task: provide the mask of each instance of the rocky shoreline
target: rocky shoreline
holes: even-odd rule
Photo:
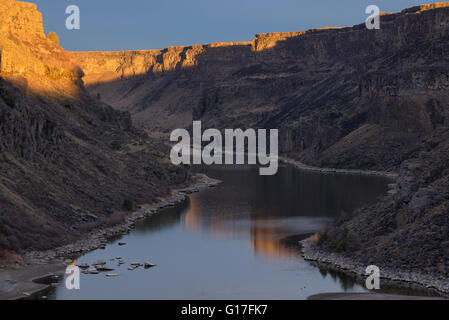
[[[449,297],[449,282],[446,278],[421,273],[404,271],[399,268],[395,269],[381,269],[381,276],[384,284],[391,286],[403,288],[409,288],[426,291]],[[362,281],[366,278],[365,270],[367,266],[336,252],[329,252],[319,248],[308,239],[300,242],[302,254],[305,260],[314,262],[327,268],[342,272],[356,278],[357,280]],[[392,179],[396,182],[399,177],[398,174],[389,172],[342,169],[324,168],[309,166],[291,158],[283,157],[279,157],[279,161],[292,165],[298,169],[326,174],[348,174],[374,176],[380,176]],[[397,182],[390,185],[389,195],[397,193]]]
[[[35,252],[29,253],[33,258],[44,259],[62,257],[71,257],[75,255],[80,255],[104,247],[110,239],[130,232],[134,227],[135,222],[148,217],[162,209],[173,206],[185,200],[188,194],[192,194],[217,185],[222,181],[210,178],[203,174],[196,174],[197,181],[187,188],[175,190],[171,196],[157,203],[150,205],[135,212],[122,224],[106,229],[99,229],[95,231],[87,238],[73,244],[68,245],[52,250],[41,252]]]
[[[403,270],[399,268],[395,269],[389,268],[381,268],[381,285],[393,286],[400,288],[407,288],[426,291],[444,296],[449,298],[449,280],[445,278],[417,272],[411,272]],[[339,253],[326,251],[313,244],[308,238],[300,242],[302,254],[305,260],[314,262],[327,268],[342,272],[356,278],[358,280],[363,282],[366,277],[366,270],[367,266],[356,261]]]
[[[41,280],[52,278],[57,279],[64,272],[64,268],[79,256],[94,250],[104,248],[110,240],[130,232],[134,227],[136,221],[149,217],[162,209],[174,206],[185,200],[189,194],[196,193],[208,188],[218,185],[221,181],[210,178],[203,174],[195,174],[196,181],[192,185],[186,188],[175,190],[172,195],[161,201],[138,210],[128,217],[124,223],[110,228],[101,228],[93,232],[86,238],[74,243],[51,250],[39,252],[29,252],[24,255],[23,260],[26,265],[22,267],[17,265],[10,268],[1,270],[0,279],[0,299],[25,299],[36,298],[40,293],[45,292],[51,289],[52,285]]]
[[[363,170],[353,169],[345,169],[325,168],[315,167],[307,165],[301,162],[291,158],[279,156],[279,161],[292,165],[297,168],[303,170],[321,173],[326,174],[346,174],[357,175],[376,176],[380,176],[389,178],[394,179],[398,179],[398,174],[390,172],[380,171]]]

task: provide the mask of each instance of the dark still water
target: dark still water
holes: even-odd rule
[[[63,281],[53,294],[53,299],[305,299],[311,295],[324,292],[365,291],[363,287],[347,278],[318,269],[302,259],[295,236],[313,233],[322,229],[343,212],[350,212],[361,205],[374,202],[378,196],[386,193],[389,180],[385,178],[350,175],[327,175],[301,171],[290,166],[282,166],[276,176],[259,176],[257,167],[227,167],[223,166],[201,170],[210,176],[224,181],[218,187],[190,196],[189,200],[175,208],[167,209],[139,223],[133,232],[108,245],[105,250],[97,250],[81,257],[77,262],[90,264],[98,260],[105,260],[120,276],[109,279],[104,272],[97,275],[81,275],[81,290],[68,291]],[[127,269],[133,261],[156,263],[157,267],[150,269],[139,268],[131,272]],[[121,257],[126,263],[119,267],[113,258]],[[125,242],[127,246],[119,246],[117,242]]]

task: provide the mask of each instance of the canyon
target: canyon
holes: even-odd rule
[[[187,128],[195,120],[200,120],[210,128],[280,128],[280,150],[285,153],[292,153],[301,160],[319,166],[370,168],[392,170],[416,150],[421,136],[429,133],[447,121],[447,108],[448,68],[446,62],[449,9],[445,3],[407,9],[397,14],[384,14],[381,18],[381,30],[367,30],[364,24],[351,27],[318,29],[301,32],[259,34],[250,42],[220,43],[153,50],[114,52],[73,52],[85,74],[83,79],[89,92],[117,109],[129,111],[137,124],[156,136],[167,134],[176,128]]]
[[[52,248],[75,241],[93,230],[122,222],[133,208],[145,203],[151,203],[168,194],[172,186],[186,182],[189,178],[186,168],[172,166],[165,158],[168,148],[149,139],[144,132],[133,127],[129,114],[114,109],[89,95],[82,81],[83,72],[73,60],[72,55],[45,37],[41,15],[35,4],[6,0],[0,0],[0,247],[0,260],[8,259],[9,253]]]
[[[421,272],[447,278],[449,271],[448,233],[449,217],[449,146],[448,141],[449,89],[449,3],[437,3],[405,9],[398,13],[381,14],[381,30],[368,30],[364,24],[341,28],[316,29],[299,32],[258,34],[251,42],[218,43],[153,50],[114,52],[72,52],[85,74],[83,78],[88,92],[117,109],[130,112],[135,123],[153,136],[166,140],[172,129],[179,128],[191,129],[191,121],[200,121],[209,128],[252,128],[279,129],[279,147],[282,154],[312,166],[334,168],[388,171],[399,174],[394,190],[375,205],[362,208],[355,214],[342,217],[329,229],[320,234],[318,244],[327,250],[339,252],[363,263],[375,263],[381,267]]]
[[[279,129],[279,152],[312,166],[387,171],[399,174],[394,190],[376,204],[359,209],[356,213],[336,220],[333,226],[319,235],[317,245],[362,262],[426,273],[447,279],[449,275],[449,121],[449,2],[418,6],[395,13],[381,15],[381,30],[367,30],[364,24],[349,27],[319,29],[297,32],[259,34],[249,42],[219,43],[153,50],[114,52],[68,52],[45,37],[41,15],[34,4],[8,0],[0,0],[0,249],[13,251],[47,249],[79,239],[95,228],[121,221],[135,204],[151,203],[168,194],[174,185],[185,185],[191,180],[187,168],[173,166],[168,159],[169,150],[165,145],[172,130],[179,128],[191,129],[192,121],[200,121],[208,128],[242,128]]]

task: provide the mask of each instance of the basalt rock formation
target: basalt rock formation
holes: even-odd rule
[[[322,232],[318,241],[319,245],[328,250],[339,252],[355,260],[365,266],[373,264],[383,268],[434,276],[441,280],[447,290],[449,283],[449,134],[448,128],[439,128],[434,133],[423,140],[423,150],[401,164],[396,187],[390,191],[390,195],[375,205],[361,208],[351,215],[336,220],[330,229]]]
[[[134,128],[128,113],[117,111],[87,93],[81,79],[83,73],[70,54],[45,37],[41,15],[34,4],[20,2],[12,0],[0,0],[0,258],[5,250],[28,249],[43,249],[60,245],[81,237],[92,229],[118,223],[126,217],[124,204],[150,203],[169,192],[170,186],[184,182],[188,177],[185,169],[172,167],[165,158],[168,152],[165,147],[152,142],[144,132]]]
[[[204,127],[227,128],[247,127],[280,128],[281,152],[292,154],[310,164],[336,167],[367,168],[392,170],[419,148],[420,137],[431,133],[436,127],[447,124],[448,112],[447,108],[449,80],[447,59],[449,26],[449,8],[447,3],[408,8],[397,14],[382,14],[380,30],[368,30],[364,24],[345,28],[332,28],[300,32],[259,34],[251,42],[235,43],[221,43],[154,50],[115,52],[81,52],[73,54],[86,74],[83,79],[89,91],[117,109],[129,111],[137,123],[155,134],[162,132],[166,134],[176,128],[189,126],[193,120],[203,120]]]
[[[139,124],[153,134],[166,134],[177,127],[190,127],[192,120],[203,120],[203,127],[226,128],[279,128],[281,151],[308,164],[329,167],[391,170],[399,172],[397,188],[376,205],[360,210],[356,216],[341,219],[321,237],[320,244],[366,263],[449,276],[449,157],[449,106],[449,2],[410,8],[398,13],[381,15],[381,30],[368,30],[364,24],[345,28],[333,28],[290,33],[259,34],[249,43],[223,43],[142,51],[110,52],[75,52],[73,56],[85,72],[84,81],[89,91],[117,109],[129,111]]]

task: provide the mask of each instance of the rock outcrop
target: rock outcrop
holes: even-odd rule
[[[3,75],[8,74],[33,74],[42,76],[51,75],[64,75],[68,77],[74,78],[78,77],[79,68],[70,62],[71,56],[61,48],[50,41],[46,41],[43,26],[42,15],[37,9],[36,4],[14,1],[16,0],[0,0],[0,71]]]
[[[398,270],[402,272],[419,273],[429,277],[434,275],[443,280],[446,295],[449,287],[449,252],[448,248],[449,236],[449,130],[445,128],[440,128],[430,136],[423,139],[424,148],[415,156],[403,162],[399,170],[399,176],[397,184],[388,197],[373,206],[362,208],[352,216],[347,217],[337,220],[331,228],[321,234],[319,244],[328,251],[336,251],[343,255],[359,262],[363,265],[375,264],[382,269]]]
[[[91,230],[121,223],[126,217],[126,212],[139,203],[150,203],[169,192],[172,185],[182,184],[189,178],[185,169],[172,167],[166,159],[168,152],[165,146],[156,144],[143,132],[133,127],[129,114],[114,109],[89,95],[86,91],[81,80],[83,73],[70,54],[46,38],[43,31],[42,18],[35,5],[11,0],[0,0],[0,212],[0,259],[5,250],[30,249],[41,249],[58,246],[84,236]]]
[[[2,18],[0,21],[0,31],[2,35],[19,34],[24,37],[33,38],[33,37],[44,38],[45,36],[44,32],[42,14],[37,9],[37,5],[32,3],[24,2],[20,2],[13,0],[0,0],[0,14]]]

